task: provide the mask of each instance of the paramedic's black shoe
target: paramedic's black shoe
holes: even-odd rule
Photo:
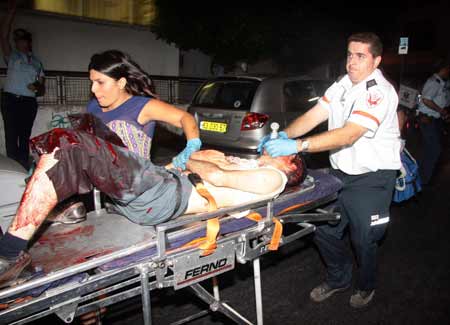
[[[333,294],[347,290],[350,286],[350,285],[344,287],[336,288],[332,288],[325,282],[324,282],[318,286],[311,291],[310,296],[311,300],[315,302],[321,302],[332,296]]]
[[[46,219],[47,222],[51,222],[57,224],[73,224],[81,222],[86,220],[86,209],[83,202],[76,202],[67,205],[63,205],[52,210],[48,217]]]
[[[375,292],[375,290],[367,291],[358,290],[351,296],[350,301],[350,306],[354,308],[362,308],[368,306],[372,300],[374,296]]]
[[[31,257],[27,252],[22,251],[17,258],[10,258],[0,257],[0,288],[8,285],[19,277],[25,268],[30,265],[31,261]]]

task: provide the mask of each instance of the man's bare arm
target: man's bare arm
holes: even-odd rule
[[[264,195],[265,194],[269,194],[279,189],[283,182],[280,173],[272,169],[267,168],[263,168],[248,170],[225,170],[210,162],[194,160],[190,159],[186,165],[189,171],[199,174],[201,178],[215,186],[220,187],[226,187],[241,190],[247,192]]]
[[[300,116],[295,120],[284,130],[287,134],[289,138],[296,138],[301,136],[307,133],[321,123],[328,119],[328,111],[318,103],[304,114]]]
[[[422,98],[423,103],[429,108],[439,113],[444,117],[448,114],[446,110],[438,105],[432,100],[424,98]]]
[[[11,46],[9,42],[9,37],[12,23],[14,19],[16,10],[16,1],[12,0],[10,0],[8,4],[9,9],[7,14],[3,21],[2,26],[1,34],[0,37],[0,41],[2,49],[3,55],[5,57],[9,57],[11,53]]]

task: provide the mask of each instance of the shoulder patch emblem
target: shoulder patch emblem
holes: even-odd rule
[[[369,108],[371,108],[375,107],[379,105],[383,99],[383,95],[379,90],[375,90],[367,93],[367,103]]]
[[[372,80],[368,80],[366,83],[366,87],[367,91],[370,87],[377,85],[376,81],[374,80],[376,79],[370,79]]]

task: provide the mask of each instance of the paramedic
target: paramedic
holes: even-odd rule
[[[333,174],[342,180],[343,184],[338,200],[341,211],[341,222],[336,226],[325,225],[318,228],[315,234],[315,241],[327,267],[327,277],[324,282],[312,290],[310,296],[313,301],[320,302],[341,291],[350,287],[352,279],[352,256],[343,239],[344,229],[349,226],[352,243],[355,250],[359,268],[354,291],[350,298],[350,305],[355,308],[367,306],[375,295],[376,275],[377,246],[387,227],[389,219],[389,209],[397,172],[401,165],[400,158],[400,135],[396,111],[398,102],[398,98],[394,88],[377,68],[381,62],[382,44],[378,36],[372,33],[358,33],[350,36],[347,43],[347,59],[346,66],[347,74],[333,84],[315,106],[288,126],[275,140],[268,141],[267,136],[261,140],[260,149],[264,148],[272,156],[287,155],[298,152],[311,152],[330,151],[330,160]],[[325,120],[328,120],[328,131],[314,136],[301,137]]]

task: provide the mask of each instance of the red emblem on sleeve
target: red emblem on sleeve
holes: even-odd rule
[[[383,96],[381,92],[377,90],[376,91],[372,91],[368,92],[367,97],[367,101],[368,107],[372,108],[375,107],[380,104],[383,99]]]

